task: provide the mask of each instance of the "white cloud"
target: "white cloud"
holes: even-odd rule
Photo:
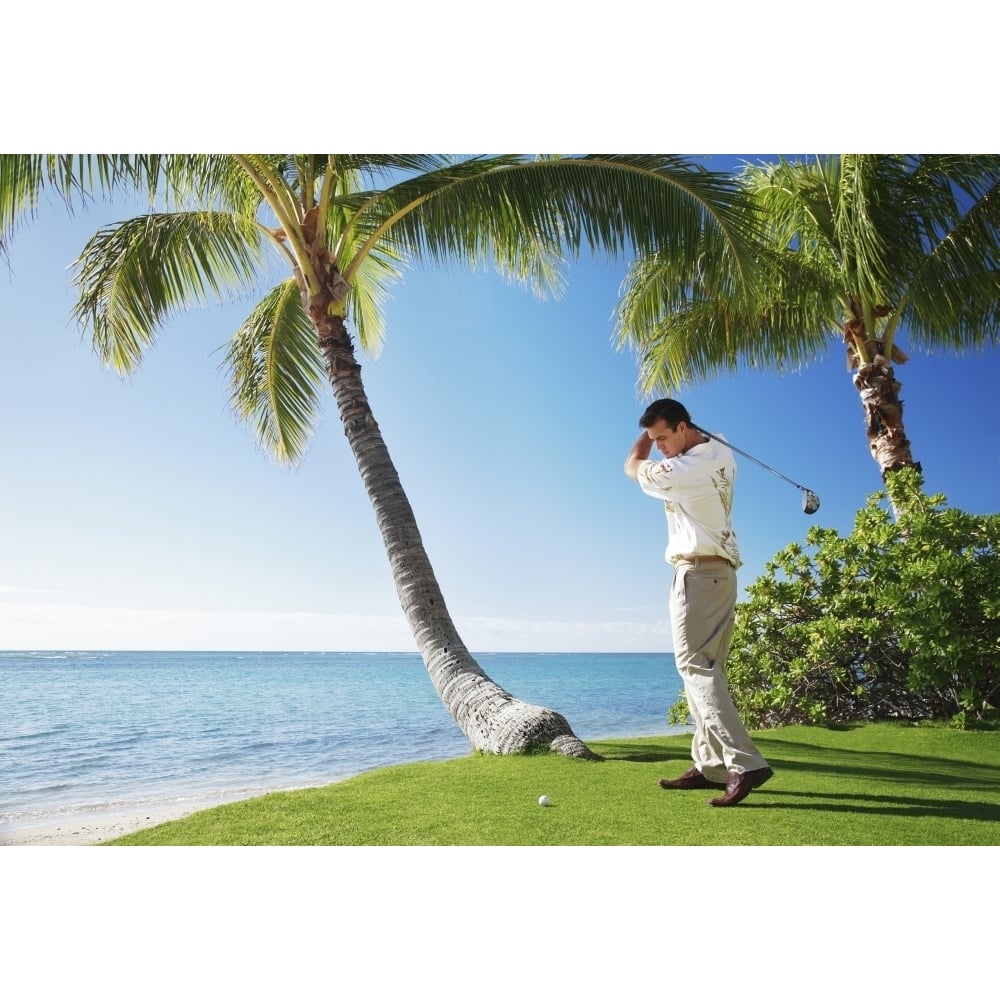
[[[671,648],[669,622],[630,621],[626,620],[579,622],[470,618],[457,620],[457,624],[465,642],[471,649],[485,651],[569,652],[669,652]]]
[[[9,649],[161,649],[221,650],[226,649],[285,650],[415,651],[416,646],[403,615],[346,615],[305,613],[237,612],[208,612],[188,610],[95,607],[73,603],[0,601],[0,644]],[[670,650],[668,622],[626,621],[578,622],[471,618],[455,620],[465,644],[473,651],[604,652],[665,652]],[[3,593],[19,592],[4,588]]]
[[[0,634],[7,649],[207,649],[350,650],[406,651],[416,648],[402,616],[350,616],[256,612],[205,612],[186,610],[92,607],[79,604],[33,603],[0,603]]]

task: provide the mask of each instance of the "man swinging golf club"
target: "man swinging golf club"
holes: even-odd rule
[[[774,774],[751,740],[732,702],[724,669],[733,627],[736,592],[736,570],[741,561],[731,517],[736,466],[731,448],[693,425],[687,409],[675,399],[661,399],[651,404],[638,421],[643,431],[625,461],[625,472],[646,494],[664,500],[668,525],[666,557],[674,568],[669,607],[676,665],[683,680],[688,707],[695,725],[692,747],[693,766],[676,779],[660,779],[659,786],[666,789],[723,789],[723,794],[709,800],[712,806],[735,806]],[[649,458],[654,444],[664,457],[660,462]]]

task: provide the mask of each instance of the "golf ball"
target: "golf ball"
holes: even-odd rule
[[[543,794],[539,797],[538,802],[539,806],[545,807],[550,805],[550,800],[548,796]]]

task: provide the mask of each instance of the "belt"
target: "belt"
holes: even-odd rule
[[[700,555],[702,556],[680,557],[676,562],[677,566],[681,564],[697,567],[702,565],[723,564],[732,567],[731,561],[721,556],[709,555]]]

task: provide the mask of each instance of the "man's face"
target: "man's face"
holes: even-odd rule
[[[681,453],[685,446],[687,424],[683,421],[679,422],[676,429],[671,429],[665,420],[660,419],[645,431],[664,458],[671,458]]]

